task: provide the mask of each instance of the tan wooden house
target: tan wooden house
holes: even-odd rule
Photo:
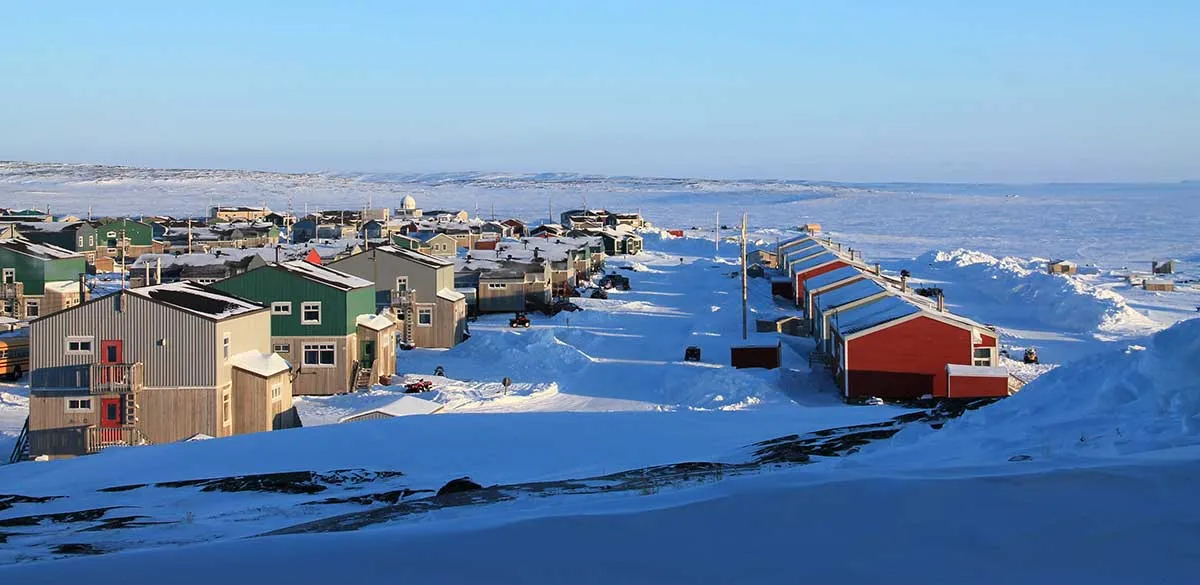
[[[299,419],[292,404],[291,365],[271,351],[271,312],[259,304],[189,281],[119,291],[31,322],[31,365],[28,434],[30,456],[55,458],[90,454],[109,447],[165,443],[183,440],[200,434],[218,437],[299,426]]]

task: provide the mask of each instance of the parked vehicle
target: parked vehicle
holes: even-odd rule
[[[597,299],[608,299],[608,294],[606,290],[602,288],[595,288],[590,295],[590,298]]]
[[[422,379],[418,381],[409,383],[405,385],[405,393],[418,393],[430,391],[433,389],[433,385],[431,381]]]
[[[1027,348],[1024,353],[1023,359],[1024,363],[1029,364],[1039,364],[1039,358],[1036,349],[1032,348]]]
[[[685,350],[685,361],[690,361],[697,362],[701,361],[701,349],[697,346],[688,346]]]
[[[510,319],[509,324],[510,328],[527,328],[531,327],[531,322],[524,312],[517,312],[514,318]]]
[[[29,342],[28,329],[0,334],[0,376],[16,382],[23,374],[29,370]]]

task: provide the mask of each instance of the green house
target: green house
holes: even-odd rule
[[[31,319],[46,315],[80,303],[84,295],[80,289],[79,278],[85,271],[85,260],[83,255],[53,245],[41,244],[22,238],[0,239],[0,316]]]
[[[97,241],[95,228],[89,223],[82,221],[75,222],[29,222],[17,224],[17,229],[21,236],[36,243],[53,245],[71,251],[78,252],[93,251],[96,247]]]
[[[153,242],[153,228],[150,224],[131,219],[121,218],[110,218],[101,220],[94,225],[97,236],[97,248],[104,248],[115,249],[121,247],[122,236],[127,240],[127,245],[136,247],[151,246]]]
[[[355,370],[365,351],[357,338],[357,320],[360,315],[375,315],[375,287],[373,282],[319,265],[300,260],[277,264],[270,264],[212,284],[213,288],[261,303],[271,309],[271,334],[274,351],[289,361],[297,372],[293,393],[324,395],[346,392],[353,389]]]

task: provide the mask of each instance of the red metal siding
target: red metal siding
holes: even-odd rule
[[[925,394],[944,397],[947,387],[946,364],[970,365],[972,360],[971,332],[924,316],[921,316],[848,341],[850,396],[876,396],[894,398],[917,398]],[[889,395],[876,393],[887,391],[887,387],[879,386],[885,380],[878,375],[883,373],[900,374],[917,374],[928,376],[928,385],[919,385],[912,379],[908,379]],[[856,372],[873,374],[856,385]],[[896,396],[893,392],[905,392],[905,396]],[[897,378],[889,383],[897,383]]]
[[[949,397],[958,398],[1001,397],[1008,396],[1008,381],[1006,377],[958,376],[950,376],[948,381],[949,385]]]
[[[996,337],[986,334],[981,334],[981,342],[976,347],[997,347],[997,341]]]
[[[793,301],[800,306],[800,296],[803,291],[803,285],[805,280],[847,266],[845,262],[838,260],[827,265],[811,269],[807,271],[797,273],[794,278],[793,288],[797,294]]]
[[[813,298],[810,292],[806,289],[803,293],[804,305],[803,307],[806,318],[813,319],[812,309],[811,306]],[[854,283],[862,278],[852,278],[854,279],[849,279],[835,286],[825,289],[822,293],[833,291]]]

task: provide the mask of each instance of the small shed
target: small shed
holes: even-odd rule
[[[1173,281],[1162,279],[1150,279],[1148,278],[1142,281],[1142,288],[1147,291],[1172,292],[1175,290],[1175,282]]]
[[[1177,261],[1172,259],[1164,259],[1152,261],[1152,274],[1173,274],[1175,271]]]
[[[735,368],[757,368],[774,369],[781,366],[781,341],[773,346],[739,346],[731,347],[731,365]]]
[[[946,364],[947,380],[947,398],[968,398],[1003,397],[1010,395],[1009,374],[1005,368],[954,364]]]
[[[444,405],[418,397],[405,395],[392,402],[380,407],[352,414],[340,419],[339,423],[355,422],[359,421],[388,419],[406,416],[434,414],[443,409]]]
[[[806,223],[798,226],[798,228],[801,231],[810,234],[815,234],[820,232],[822,228],[819,223]]]
[[[1072,275],[1077,274],[1078,270],[1077,264],[1073,262],[1065,260],[1053,260],[1048,262],[1047,269],[1050,274],[1065,274]]]

